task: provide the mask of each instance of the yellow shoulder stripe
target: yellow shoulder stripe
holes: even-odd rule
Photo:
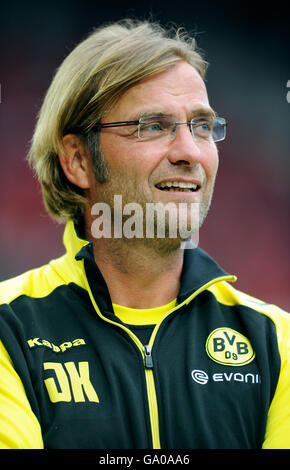
[[[46,265],[35,269],[30,270],[18,276],[0,283],[0,303],[9,303],[21,295],[25,295],[36,298],[44,297],[50,294],[58,286],[72,282],[80,286],[85,288],[83,262],[75,260],[75,256],[78,251],[89,242],[86,240],[79,238],[76,232],[72,221],[68,221],[66,225],[63,238],[63,242],[66,249],[66,254],[59,258],[52,261]]]
[[[0,303],[10,303],[18,297],[24,295],[36,298],[40,298],[49,295],[52,291],[58,287],[72,282],[82,287],[85,287],[85,283],[83,279],[83,263],[72,260],[69,254],[66,254],[61,257],[52,261],[48,264],[38,268],[30,270],[18,276],[0,283]]]
[[[244,305],[272,318],[275,323],[275,318],[282,318],[280,317],[290,318],[290,314],[275,305],[266,303],[254,297],[244,293],[235,288],[231,285],[224,281],[220,282],[212,285],[206,290],[208,290],[213,293],[217,300],[222,304],[231,306],[236,305]]]

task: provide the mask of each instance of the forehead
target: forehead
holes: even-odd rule
[[[105,121],[109,118],[114,120],[131,119],[138,119],[141,113],[155,112],[160,112],[174,114],[178,117],[178,114],[187,115],[193,114],[196,109],[210,110],[206,88],[204,82],[198,72],[186,62],[181,61],[169,69],[144,80],[133,86],[126,91],[117,102],[113,108],[107,115]]]

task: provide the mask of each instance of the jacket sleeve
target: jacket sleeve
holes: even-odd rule
[[[0,340],[0,449],[43,449],[43,443],[40,425],[32,410],[28,400],[22,383],[13,366],[13,364],[2,342]]]
[[[265,438],[262,448],[269,449],[290,449],[290,325],[290,314],[285,313],[276,323],[278,341],[281,360],[281,365],[280,374],[276,390],[271,404],[269,410]]]

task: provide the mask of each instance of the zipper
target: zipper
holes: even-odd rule
[[[124,330],[129,335],[140,351],[143,358],[144,364],[145,376],[150,419],[152,443],[154,449],[160,449],[159,424],[158,410],[156,392],[153,371],[153,362],[151,352],[151,346],[147,345],[144,347],[138,337],[133,334],[127,327],[105,317],[101,312],[95,300],[88,282],[84,266],[84,259],[82,259],[84,281],[92,303],[99,317],[108,323],[112,324]]]
[[[151,354],[151,350],[148,344],[143,347],[143,350],[145,358],[145,367],[149,369],[152,368],[153,368],[153,362]]]
[[[151,427],[153,449],[161,449],[160,439],[159,424],[158,408],[154,377],[153,370],[153,361],[151,353],[151,349],[149,345],[145,345],[143,348],[145,370],[145,374],[147,389]]]
[[[158,410],[157,399],[153,370],[152,350],[155,338],[162,322],[172,313],[190,302],[200,293],[217,282],[224,281],[229,281],[233,282],[237,280],[236,276],[228,275],[213,279],[204,285],[185,300],[166,313],[156,325],[150,338],[148,345],[143,346],[139,338],[126,327],[105,317],[101,312],[95,300],[90,288],[85,271],[84,264],[84,259],[82,259],[84,279],[86,287],[93,305],[97,313],[103,320],[124,330],[129,335],[140,351],[143,357],[148,400],[151,429],[153,449],[161,449],[160,439]]]

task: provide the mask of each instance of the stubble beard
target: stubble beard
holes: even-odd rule
[[[147,209],[146,204],[155,202],[146,200],[146,196],[137,191],[138,183],[131,180],[129,186],[124,187],[124,182],[121,178],[115,179],[114,184],[112,174],[101,151],[98,152],[97,164],[94,165],[94,171],[97,190],[93,198],[94,202],[102,202],[109,205],[111,214],[111,226],[114,227],[114,221],[116,217],[121,217],[123,227],[131,215],[116,214],[114,204],[114,196],[118,195],[122,195],[122,206],[132,203],[137,204],[141,207],[143,216],[138,225],[143,227],[143,237],[128,238],[124,237],[120,238],[113,237],[108,239],[112,252],[120,254],[122,250],[128,253],[132,249],[149,251],[155,255],[165,257],[175,252],[180,249],[181,245],[185,240],[178,231],[176,237],[171,237],[170,215],[169,212],[163,221],[164,225],[163,230],[164,236],[160,237],[158,235],[160,228],[160,221],[155,213],[151,220],[154,230],[154,238],[146,236],[147,223],[145,215]],[[198,205],[198,214],[195,214],[195,218],[194,223],[188,220],[183,221],[184,228],[192,233],[196,233],[202,226],[210,208],[214,187],[215,177],[211,186]],[[127,184],[128,179],[124,178]]]

